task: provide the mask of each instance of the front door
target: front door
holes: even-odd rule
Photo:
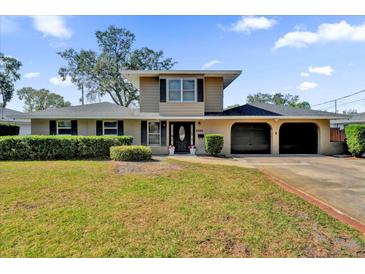
[[[170,125],[171,125],[170,132],[171,133],[170,138],[170,143],[172,143],[175,147],[175,152],[178,153],[185,152],[189,152],[189,147],[194,141],[193,132],[194,134],[194,127],[192,122],[171,122]]]

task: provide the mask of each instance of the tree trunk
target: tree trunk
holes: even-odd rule
[[[81,86],[82,96],[82,105],[84,105],[84,85]]]

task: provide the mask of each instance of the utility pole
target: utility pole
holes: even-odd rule
[[[335,113],[337,113],[338,112],[337,107],[337,100],[338,99],[334,100],[335,106]]]

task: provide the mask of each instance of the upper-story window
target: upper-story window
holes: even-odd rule
[[[168,79],[168,101],[173,102],[195,102],[196,100],[196,79]]]

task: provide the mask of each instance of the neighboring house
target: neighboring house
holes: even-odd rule
[[[331,120],[331,127],[335,128],[344,129],[345,125],[352,124],[365,124],[365,112],[362,113],[355,114],[349,115],[351,116],[346,119],[343,119]]]
[[[24,113],[10,109],[4,108],[4,109],[0,107],[0,122],[6,122],[4,123],[10,122],[15,124],[19,126],[19,135],[27,135],[31,134],[31,123],[29,119],[23,119],[15,118],[15,116],[21,115]]]
[[[32,129],[32,134],[57,135],[130,135],[134,137],[134,144],[150,145],[154,154],[167,154],[169,145],[174,145],[176,153],[188,152],[189,145],[196,145],[198,153],[204,153],[204,135],[212,133],[224,134],[223,154],[333,154],[338,153],[338,146],[330,141],[330,120],[344,118],[345,116],[327,112],[294,108],[267,104],[248,104],[227,110],[223,110],[224,91],[242,72],[225,70],[215,71],[198,70],[144,71],[123,71],[123,75],[140,91],[140,109],[125,108],[111,103],[101,103],[47,110],[30,113],[24,116],[31,119]]]

